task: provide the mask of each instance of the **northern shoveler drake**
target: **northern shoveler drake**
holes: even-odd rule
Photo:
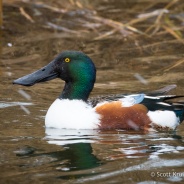
[[[184,103],[180,102],[176,103],[167,101],[171,99],[177,98],[180,96],[172,95],[163,95],[175,87],[175,85],[171,85],[151,93],[144,93],[128,95],[120,94],[117,95],[103,96],[95,98],[88,98],[94,86],[96,75],[96,69],[94,63],[87,55],[82,52],[76,51],[65,51],[60,54],[51,62],[46,66],[30,74],[13,81],[13,84],[17,84],[25,86],[31,86],[37,83],[51,80],[55,78],[59,78],[65,81],[65,85],[63,90],[59,97],[54,101],[48,110],[45,119],[45,126],[47,127],[71,129],[132,129],[137,130],[162,129],[169,129],[173,130],[184,120]]]

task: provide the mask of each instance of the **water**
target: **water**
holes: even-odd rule
[[[0,128],[0,183],[111,183],[173,183],[177,182],[184,183],[184,146],[183,142],[184,134],[184,125],[182,124],[178,127],[176,132],[156,132],[148,133],[133,131],[99,131],[63,130],[45,129],[44,124],[44,117],[50,105],[60,93],[63,87],[64,83],[58,79],[30,87],[15,86],[11,84],[13,80],[36,70],[47,64],[62,50],[81,50],[88,54],[94,61],[97,67],[97,80],[91,96],[116,93],[126,93],[142,91],[149,91],[171,84],[177,84],[177,88],[171,93],[184,94],[183,70],[184,63],[182,59],[184,47],[182,40],[176,39],[167,32],[162,31],[154,36],[150,37],[133,33],[129,30],[119,30],[111,23],[105,24],[102,18],[111,19],[124,23],[129,22],[145,10],[149,12],[157,8],[162,8],[168,3],[164,2],[153,6],[150,1],[132,2],[102,1],[85,2],[80,1],[67,3],[45,1],[41,4],[37,2],[21,1],[4,1],[4,22],[0,71],[1,78],[0,89],[1,94],[0,107],[0,115],[1,119]],[[147,21],[133,26],[143,31],[153,23],[155,19],[150,19]],[[180,6],[174,4],[172,17],[180,15],[180,10],[184,5],[180,1]],[[178,26],[182,23],[173,19]],[[25,17],[25,14],[30,15],[31,19]]]

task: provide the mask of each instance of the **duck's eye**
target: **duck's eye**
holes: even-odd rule
[[[65,58],[65,62],[70,62],[71,61],[70,58]]]

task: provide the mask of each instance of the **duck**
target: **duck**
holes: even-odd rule
[[[44,67],[32,73],[19,78],[13,81],[13,84],[16,84],[24,86],[31,86],[37,83],[44,82],[58,78],[66,82],[61,93],[56,100],[52,103],[47,112],[45,118],[45,127],[61,129],[86,129],[109,130],[150,130],[175,130],[178,125],[184,120],[184,103],[180,101],[172,102],[172,99],[177,99],[183,96],[171,95],[166,95],[170,90],[176,87],[176,85],[170,85],[155,91],[144,93],[126,94],[104,95],[96,97],[88,97],[93,89],[96,78],[96,68],[91,58],[81,51],[63,51],[54,59]]]

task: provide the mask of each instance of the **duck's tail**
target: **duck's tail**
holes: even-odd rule
[[[176,115],[179,119],[179,121],[181,124],[183,120],[184,122],[184,101],[180,101],[182,102],[173,102],[172,104],[174,108],[174,111]]]
[[[184,96],[170,95],[164,95],[171,91],[173,89],[177,87],[177,85],[173,84],[174,85],[169,85],[157,90],[151,92],[145,93],[149,96],[157,98],[156,106],[151,106],[157,108],[159,107],[162,111],[162,109],[174,111],[176,115],[179,119],[180,123],[184,120],[184,101],[176,101],[176,99],[181,98],[183,98]],[[146,104],[146,100],[145,98],[145,102]],[[149,101],[150,103],[150,98]],[[155,103],[155,98],[154,101]]]
[[[184,97],[184,96],[169,95],[153,96],[146,95],[142,103],[143,104],[151,111],[163,110],[163,111],[167,110],[168,111],[173,111],[178,119],[180,123],[184,120],[184,101],[180,100],[177,99],[182,98]]]

